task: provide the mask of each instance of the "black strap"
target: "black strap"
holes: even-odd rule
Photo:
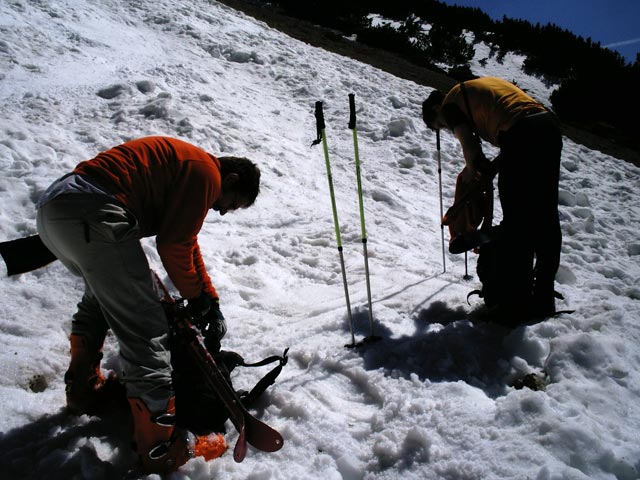
[[[264,365],[278,361],[278,365],[269,372],[253,387],[251,391],[241,396],[244,405],[248,407],[271,385],[275,382],[275,380],[281,372],[282,368],[287,364],[288,360],[287,354],[289,349],[287,347],[284,351],[282,356],[278,356],[274,355],[263,360],[252,364],[243,363],[242,366],[253,367]]]
[[[223,350],[221,350],[214,355],[214,358],[222,358],[222,360],[229,368],[230,371],[237,366],[250,367],[258,367],[267,365],[278,361],[284,365],[288,362],[287,353],[289,349],[287,347],[282,356],[276,355],[270,356],[260,361],[252,363],[247,363],[241,355],[235,352]]]
[[[482,144],[482,141],[473,118],[473,115],[471,110],[467,92],[464,82],[460,82],[460,88],[463,95],[464,100],[467,111],[468,118],[469,118],[471,123],[474,136],[476,140],[479,144]]]
[[[470,306],[469,298],[473,295],[477,295],[481,298],[484,298],[484,295],[482,291],[483,290],[477,289],[468,293],[467,298],[467,302]]]

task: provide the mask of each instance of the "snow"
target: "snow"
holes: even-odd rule
[[[638,479],[640,468],[640,355],[639,168],[565,139],[561,172],[562,262],[555,287],[566,297],[557,307],[576,312],[510,331],[491,324],[473,324],[467,319],[480,302],[465,303],[467,293],[480,285],[476,278],[464,280],[464,255],[446,255],[446,274],[442,264],[435,136],[422,125],[419,108],[430,89],[300,42],[214,1],[195,0],[115,1],[43,0],[0,2],[0,239],[7,240],[35,233],[35,201],[53,180],[102,150],[139,136],[158,134],[180,137],[215,153],[248,156],[261,165],[263,188],[254,207],[223,217],[210,213],[199,237],[204,257],[220,295],[229,330],[224,346],[254,360],[290,349],[290,361],[253,413],[284,434],[285,448],[271,455],[251,449],[244,463],[236,464],[229,453],[209,463],[194,458],[171,477],[178,479],[537,479]],[[71,417],[63,413],[70,321],[83,284],[58,264],[10,279],[1,271],[0,360],[0,466],[4,478],[141,478],[130,445],[126,418]],[[322,148],[309,146],[315,138],[314,102],[323,100],[329,149],[357,340],[369,334],[366,287],[351,132],[348,128],[348,93],[355,93],[375,332],[384,340],[354,350],[343,346],[351,342]],[[473,71],[516,80],[545,101],[551,90],[517,70],[523,59],[509,53],[502,64],[478,62],[488,54],[478,47]],[[451,205],[456,174],[463,166],[461,151],[452,135],[442,133],[444,206]],[[517,389],[509,385],[527,373],[548,374],[547,390]],[[115,340],[108,336],[103,366],[118,371],[119,365]],[[166,278],[151,238],[143,241],[152,267]],[[256,381],[265,372],[241,371],[234,379],[239,387]],[[231,427],[226,439],[232,447],[238,437]],[[475,256],[469,255],[469,272],[474,274]]]

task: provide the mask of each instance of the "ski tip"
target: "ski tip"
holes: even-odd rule
[[[235,462],[240,463],[243,461],[246,456],[247,450],[247,444],[244,427],[241,432],[234,448],[233,458]]]
[[[280,450],[284,445],[284,440],[281,434],[275,430],[269,427],[269,429],[261,432],[261,436],[255,435],[249,442],[253,447],[261,451],[270,453]]]
[[[282,436],[278,433],[278,435],[274,438],[273,445],[271,450],[268,451],[273,452],[280,450],[283,446],[284,444],[284,440]]]

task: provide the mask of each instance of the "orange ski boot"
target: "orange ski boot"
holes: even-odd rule
[[[70,338],[71,348],[71,360],[70,365],[64,376],[67,407],[71,412],[78,415],[85,414],[98,414],[113,406],[119,401],[124,401],[126,394],[124,386],[119,382],[115,374],[105,378],[100,369],[100,362],[103,356],[101,348],[97,349],[89,347],[87,339],[83,335],[72,334]]]
[[[219,434],[214,434],[206,436],[195,436],[186,430],[175,427],[175,399],[171,396],[164,411],[152,413],[141,398],[128,398],[133,416],[134,426],[134,431],[133,435],[135,448],[139,456],[143,473],[168,473],[174,471],[194,456],[201,456],[208,461],[220,456],[227,450],[227,445],[223,436]]]

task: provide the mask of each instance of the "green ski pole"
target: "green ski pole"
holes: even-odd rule
[[[341,238],[337,211],[330,164],[329,156],[326,138],[322,102],[318,101],[315,104],[315,113],[317,132],[317,138],[311,145],[316,145],[322,142],[326,166],[329,189],[331,200],[334,224],[338,249],[340,260],[347,310],[349,324],[352,342],[351,345],[345,345],[349,347],[355,346],[355,340],[350,302],[344,262],[343,250]]]
[[[370,335],[364,339],[365,343],[380,340],[381,337],[374,335],[374,328],[372,308],[370,280],[368,259],[367,238],[365,223],[360,166],[359,150],[358,145],[356,123],[355,94],[349,94],[350,117],[348,127],[353,131],[353,139],[358,193],[361,227],[362,241],[364,253],[365,270],[368,304],[368,311],[370,327]]]

